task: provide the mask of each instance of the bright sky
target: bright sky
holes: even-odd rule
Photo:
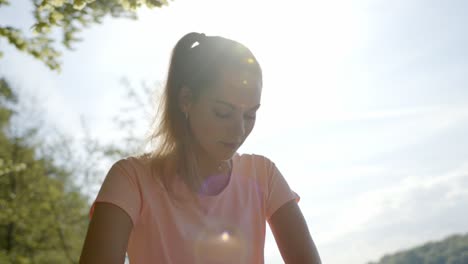
[[[464,1],[378,1],[304,1],[294,0],[283,2],[260,0],[223,1],[219,0],[176,0],[163,9],[141,10],[139,21],[132,21],[107,19],[103,25],[91,27],[82,34],[84,41],[76,46],[76,51],[64,53],[62,74],[50,72],[45,66],[7,46],[5,40],[0,39],[0,48],[7,53],[0,61],[0,74],[22,89],[36,92],[44,101],[48,118],[70,133],[79,129],[79,116],[84,115],[90,122],[91,131],[104,139],[116,133],[112,128],[110,119],[124,103],[124,88],[118,81],[127,76],[138,88],[141,81],[152,83],[164,80],[170,52],[176,41],[187,32],[194,31],[233,38],[242,42],[254,51],[264,70],[264,93],[256,127],[240,152],[264,154],[275,162],[293,189],[302,196],[300,204],[324,263],[365,263],[389,253],[453,234],[468,232],[468,49],[468,36],[466,32],[468,3]],[[0,25],[17,25],[28,28],[31,24],[29,0],[14,0],[12,7],[0,9]],[[266,263],[283,263],[269,232],[265,252]]]

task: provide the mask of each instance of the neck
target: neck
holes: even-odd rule
[[[210,155],[201,148],[195,144],[191,146],[194,147],[186,154],[193,155],[191,158],[195,158],[195,167],[192,169],[195,169],[196,176],[200,178],[192,183],[196,184],[192,186],[196,192],[208,194],[215,194],[219,192],[229,181],[232,168],[232,164],[231,159],[227,160],[216,159]]]
[[[230,160],[222,160],[214,159],[203,153],[197,153],[197,172],[201,179],[204,180],[208,178],[213,176],[224,175],[228,174],[231,168]]]
[[[219,161],[199,158],[198,167],[199,167],[198,171],[201,181],[200,185],[197,189],[198,193],[206,195],[216,195],[220,193],[227,185],[230,179],[231,172],[232,168],[232,164],[230,160],[224,161]]]

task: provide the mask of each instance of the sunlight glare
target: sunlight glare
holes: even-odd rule
[[[223,242],[227,242],[228,241],[230,237],[228,232],[224,231],[221,235],[221,239]]]

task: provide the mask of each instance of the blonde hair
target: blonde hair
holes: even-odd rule
[[[217,36],[208,36],[198,33],[188,33],[179,40],[173,50],[166,82],[157,115],[153,121],[154,129],[150,136],[149,140],[155,147],[150,156],[154,176],[159,180],[170,194],[174,195],[171,185],[176,174],[188,185],[191,190],[197,190],[202,180],[197,174],[197,160],[193,150],[190,131],[186,117],[179,106],[179,94],[182,87],[189,87],[192,98],[195,102],[203,91],[214,86],[223,72],[240,71],[246,71],[256,76],[262,83],[262,72],[260,66],[251,51],[243,45],[235,41]]]

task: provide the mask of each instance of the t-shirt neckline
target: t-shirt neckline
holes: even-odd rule
[[[228,182],[224,188],[218,193],[213,195],[209,195],[201,193],[197,193],[198,198],[204,200],[216,199],[224,195],[231,186],[233,181],[233,176],[234,178],[237,172],[237,164],[239,155],[237,152],[233,155],[232,160],[232,167],[231,172],[229,176]]]

